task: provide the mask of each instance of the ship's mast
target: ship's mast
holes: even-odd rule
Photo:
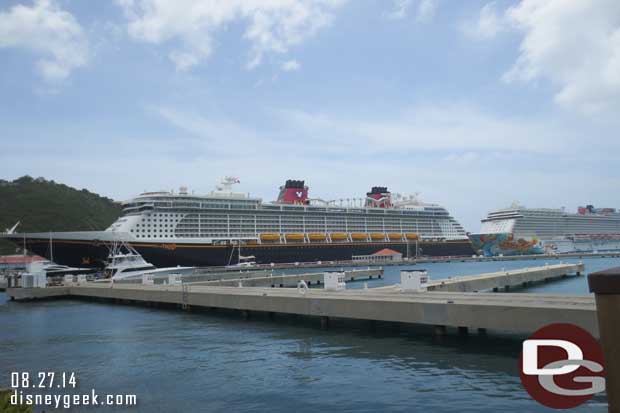
[[[50,230],[49,235],[49,239],[50,257],[50,261],[53,262],[53,246],[52,237],[52,233]]]

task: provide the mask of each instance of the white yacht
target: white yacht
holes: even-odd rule
[[[158,268],[148,262],[132,247],[126,243],[125,242],[115,243],[111,249],[108,264],[104,270],[104,278],[113,280],[111,282],[124,281],[135,281],[142,280],[143,275],[147,274],[155,276],[164,276],[172,274],[181,274],[193,272],[194,267],[183,267],[179,266],[175,267]]]

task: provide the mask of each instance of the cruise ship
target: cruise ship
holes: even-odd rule
[[[39,255],[48,256],[53,251],[54,260],[59,263],[78,266],[102,266],[108,256],[111,243],[120,241],[128,243],[148,261],[158,267],[185,266],[214,266],[237,265],[250,260],[258,264],[351,260],[354,255],[369,255],[386,248],[398,251],[405,257],[424,256],[463,256],[473,254],[472,245],[461,225],[442,206],[420,202],[416,196],[393,195],[384,187],[374,187],[362,197],[332,201],[309,198],[309,188],[300,180],[287,180],[275,202],[267,202],[233,190],[233,186],[240,183],[237,178],[227,177],[210,194],[202,196],[189,193],[185,186],[178,191],[146,192],[123,203],[123,214],[105,231],[8,234],[2,236]]]
[[[472,243],[477,253],[486,256],[508,255],[551,254],[577,252],[597,252],[620,251],[620,214],[615,208],[595,208],[591,205],[579,207],[576,213],[568,212],[564,209],[528,208],[514,203],[511,207],[490,212],[482,222],[480,234],[470,234]]]

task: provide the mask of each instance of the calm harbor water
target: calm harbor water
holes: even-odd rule
[[[8,302],[5,295],[0,292],[0,387],[8,387],[10,371],[74,371],[78,378],[78,389],[84,393],[95,387],[98,393],[130,393],[138,396],[138,407],[109,410],[149,412],[206,411],[367,411],[509,412],[550,411],[529,398],[518,378],[517,362],[521,341],[514,337],[467,338],[449,337],[441,343],[415,329],[397,329],[391,326],[381,326],[374,332],[362,325],[338,326],[322,332],[314,322],[290,318],[273,321],[258,317],[245,321],[236,315],[227,313],[195,313],[66,300],[31,303]],[[472,263],[439,263],[423,265],[433,279],[542,265],[545,260]],[[586,277],[574,277],[520,291],[552,293],[588,294]],[[584,259],[588,273],[620,264],[620,259]],[[605,412],[605,396],[598,396],[574,411],[587,412]],[[369,286],[398,283],[400,267],[387,267],[384,280],[370,280]],[[352,283],[349,287],[361,287],[362,283]],[[92,407],[72,411],[93,411]],[[564,262],[580,262],[565,258]]]

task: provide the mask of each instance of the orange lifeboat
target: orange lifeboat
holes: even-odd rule
[[[287,233],[289,234],[285,234],[285,239],[288,241],[303,241],[305,237],[303,233]]]
[[[391,241],[395,241],[402,240],[403,234],[401,233],[390,233],[389,232],[388,237]]]
[[[346,238],[348,238],[346,233],[332,233],[331,236],[332,241],[343,241],[348,239]]]
[[[407,233],[406,236],[407,240],[417,240],[419,239],[419,235],[416,233]]]
[[[322,233],[312,233],[308,234],[309,241],[324,241],[326,238],[326,234]]]
[[[366,240],[368,239],[368,235],[365,233],[352,233],[351,236],[352,239],[356,241]]]
[[[385,238],[385,234],[383,233],[371,233],[370,236],[372,240],[384,240]]]
[[[261,241],[271,241],[271,242],[280,240],[280,235],[275,233],[263,233],[265,234],[261,234],[260,237]]]

